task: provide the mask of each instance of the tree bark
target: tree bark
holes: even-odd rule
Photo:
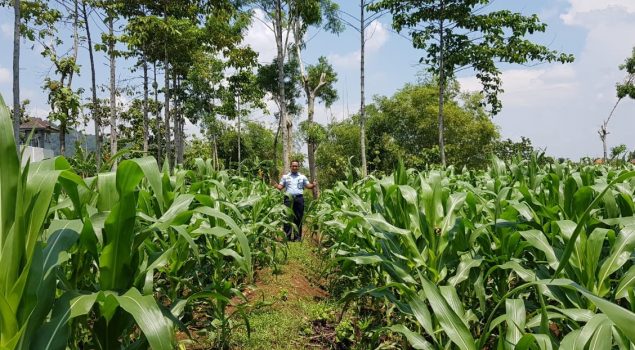
[[[13,116],[14,120],[13,123],[16,148],[19,158],[20,156],[20,139],[19,135],[20,121],[20,79],[19,75],[20,59],[20,25],[21,21],[20,4],[20,0],[14,0],[14,31],[13,54]]]
[[[148,107],[149,89],[148,88],[148,66],[147,59],[144,53],[143,58],[143,73],[144,77],[143,86],[144,91],[143,108],[143,152],[147,157],[148,149],[148,140],[149,136],[148,125],[148,116],[149,112]]]
[[[360,8],[361,12],[360,19],[360,145],[362,176],[367,177],[366,141],[365,122],[365,26],[365,0],[360,0]]]
[[[90,31],[89,20],[86,8],[86,1],[82,1],[82,10],[87,38],[87,42],[89,53],[91,76],[92,103],[91,107],[91,111],[94,123],[96,142],[96,152],[95,154],[97,171],[100,171],[102,158],[101,151],[102,145],[101,122],[100,117],[97,112],[98,104],[96,86],[96,76],[92,42]]]
[[[109,39],[108,46],[110,62],[110,125],[111,131],[110,135],[111,149],[111,157],[115,155],[118,151],[117,142],[117,131],[116,98],[116,86],[115,82],[116,76],[116,68],[114,37],[114,26],[113,19],[111,16],[108,21]],[[117,163],[113,161],[113,169],[115,169]]]
[[[317,178],[317,168],[315,156],[315,153],[317,149],[317,145],[313,142],[310,139],[307,143],[308,152],[309,170],[311,182],[314,182]],[[307,108],[308,106],[307,115],[307,120],[310,126],[314,121],[314,108],[315,94],[311,93],[307,99]],[[318,184],[312,188],[313,197],[318,199],[319,193],[319,189]]]
[[[240,99],[240,94],[238,94],[237,99],[237,140],[238,138],[237,149],[238,168],[240,171],[241,165],[241,120]]]
[[[164,116],[166,136],[165,139],[165,153],[168,165],[171,172],[173,168],[173,163],[171,160],[170,123],[170,116],[169,105],[170,101],[169,78],[169,64],[167,46],[164,46],[164,88]],[[164,8],[164,22],[167,27],[167,10],[168,9]]]
[[[74,0],[74,13],[73,36],[73,63],[76,64],[78,56],[79,46],[79,21],[78,0]],[[69,74],[68,87],[71,88],[74,74],[74,70],[72,70],[67,74]]]
[[[439,147],[442,166],[445,167],[446,165],[446,161],[444,143],[444,119],[443,115],[444,105],[445,80],[444,67],[444,21],[440,19],[439,26],[439,37],[440,41],[439,60],[439,81],[438,85],[439,91],[438,124],[439,140]],[[441,13],[444,9],[444,1],[441,1]]]
[[[288,120],[286,105],[286,101],[284,79],[284,60],[285,58],[283,44],[283,35],[282,28],[283,24],[282,7],[281,0],[276,0],[275,7],[275,19],[273,24],[275,29],[275,37],[277,49],[278,81],[278,86],[280,102],[279,106],[282,129],[283,149],[283,173],[288,172],[290,168],[291,146],[291,131],[292,125]]]
[[[156,138],[157,150],[157,160],[159,165],[161,165],[163,160],[162,157],[162,144],[161,121],[161,117],[159,112],[158,91],[158,86],[156,70],[156,61],[153,64],[153,83],[154,95],[155,107],[154,105],[155,111],[155,115],[157,126]]]
[[[65,122],[61,122],[63,123],[60,123],[59,132],[59,151],[61,156],[64,156],[65,152],[65,150],[66,130],[67,126]]]
[[[178,158],[180,138],[179,118],[178,116],[179,112],[178,108],[177,93],[178,89],[176,69],[172,69],[172,86],[175,93],[173,95],[173,107],[172,114],[173,118],[174,140],[174,161],[175,167],[178,163]]]

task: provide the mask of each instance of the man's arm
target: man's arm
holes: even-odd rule
[[[313,189],[317,184],[317,179],[314,180],[313,183],[309,182],[308,178],[306,181],[307,181],[306,185],[304,186],[308,189]]]
[[[274,185],[275,188],[279,190],[281,190],[285,188],[285,181],[284,177],[282,177],[279,183],[275,184]]]

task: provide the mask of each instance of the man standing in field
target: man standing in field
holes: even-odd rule
[[[302,222],[304,210],[303,188],[311,189],[314,188],[317,181],[311,182],[303,175],[298,172],[299,168],[299,163],[297,160],[293,160],[290,166],[292,171],[282,177],[280,181],[275,187],[279,190],[286,189],[286,195],[284,199],[284,204],[293,209],[293,221],[298,230],[294,240],[298,241],[301,239],[302,231]],[[293,240],[291,235],[293,230],[290,224],[284,224],[284,230],[289,241]]]

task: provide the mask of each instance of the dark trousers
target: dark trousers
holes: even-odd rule
[[[284,204],[289,207],[293,209],[293,222],[296,226],[298,230],[295,235],[295,240],[300,240],[302,233],[302,222],[304,210],[304,200],[302,195],[298,195],[296,196],[285,196],[284,200]],[[292,225],[288,224],[284,224],[284,231],[289,241],[292,237]]]

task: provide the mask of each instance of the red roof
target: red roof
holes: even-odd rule
[[[28,120],[20,125],[20,130],[29,130],[29,131],[33,129],[38,130],[45,130],[54,132],[58,132],[59,130],[58,128],[52,125],[47,121],[40,118],[37,118],[33,117]]]

